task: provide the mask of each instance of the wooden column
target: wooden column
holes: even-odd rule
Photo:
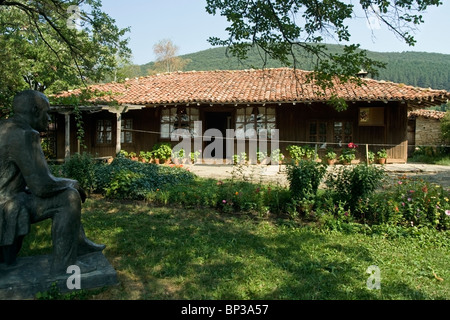
[[[117,124],[116,129],[116,155],[120,153],[121,149],[121,132],[122,134],[121,126],[122,114],[121,112],[117,112],[116,115]]]
[[[116,144],[115,151],[116,155],[120,153],[121,149],[121,135],[122,131],[121,126],[122,117],[122,113],[124,113],[127,111],[127,107],[122,107],[118,108],[108,108],[107,111],[115,114],[116,116]]]
[[[66,161],[70,158],[71,154],[70,143],[70,113],[64,113],[65,119],[65,161]]]

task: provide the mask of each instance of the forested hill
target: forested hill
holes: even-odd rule
[[[369,57],[388,64],[385,69],[380,69],[379,74],[375,79],[391,81],[420,87],[438,89],[444,89],[450,91],[450,55],[444,54],[421,52],[374,52],[368,51]],[[264,66],[261,57],[257,52],[253,52],[246,61],[239,62],[236,58],[227,57],[226,48],[215,48],[181,56],[181,58],[191,60],[185,68],[184,71],[198,70],[196,71],[213,70],[261,68]],[[312,65],[310,60],[303,58],[297,67],[304,70],[312,70]],[[278,62],[271,60],[267,60],[265,66],[267,68],[272,68],[281,66]],[[336,52],[342,48],[336,45],[328,45],[329,52]],[[142,75],[146,75],[146,71],[152,64],[141,65]]]

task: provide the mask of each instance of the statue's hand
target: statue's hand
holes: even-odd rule
[[[74,183],[73,187],[79,192],[81,199],[82,203],[84,203],[86,201],[87,195],[84,189],[79,185],[78,181],[74,181]]]

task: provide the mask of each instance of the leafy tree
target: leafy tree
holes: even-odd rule
[[[118,63],[118,59],[129,59],[130,51],[128,47],[128,39],[123,39],[128,29],[120,29],[115,25],[115,21],[105,13],[101,11],[101,0],[79,0],[75,1],[59,0],[18,0],[12,1],[0,0],[0,65],[2,72],[0,76],[0,105],[3,115],[7,113],[13,96],[16,92],[26,88],[53,92],[101,80],[106,75],[114,71]]]
[[[244,60],[251,50],[259,50],[260,54],[264,61],[269,58],[277,60],[288,66],[298,66],[298,60],[305,54],[312,59],[315,71],[312,75],[317,83],[321,85],[323,89],[333,87],[332,80],[333,76],[337,76],[343,81],[354,80],[353,76],[359,72],[361,68],[366,70],[369,74],[376,75],[378,71],[384,64],[368,57],[364,50],[360,50],[358,44],[345,45],[342,53],[330,53],[322,43],[326,37],[331,37],[340,42],[348,42],[352,39],[345,20],[353,18],[357,10],[357,6],[361,8],[368,18],[374,16],[396,34],[409,45],[414,45],[415,39],[410,33],[416,26],[424,22],[421,15],[429,6],[437,6],[443,3],[438,0],[362,0],[356,1],[326,0],[322,1],[312,0],[207,0],[206,11],[212,15],[219,14],[226,17],[231,25],[226,29],[228,36],[225,40],[213,36],[209,40],[211,44],[219,46],[227,46],[232,55]]]
[[[156,57],[156,61],[153,65],[148,71],[148,74],[155,74],[159,72],[165,72],[182,71],[186,65],[190,62],[190,60],[179,57],[178,54],[179,49],[171,40],[165,39],[160,41],[153,46],[153,50]]]
[[[450,111],[447,111],[444,117],[444,118],[441,119],[441,130],[443,139],[445,143],[450,143]]]

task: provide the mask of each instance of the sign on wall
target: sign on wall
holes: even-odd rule
[[[384,107],[362,107],[360,108],[359,109],[359,115],[358,117],[360,126],[384,126]]]

